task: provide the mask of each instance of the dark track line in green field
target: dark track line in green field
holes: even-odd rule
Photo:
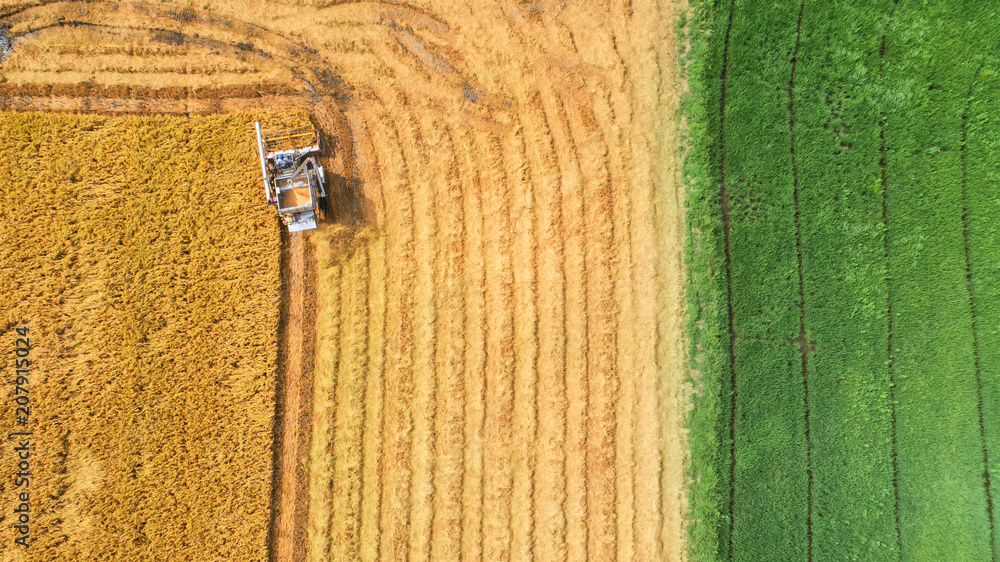
[[[895,504],[897,551],[902,553],[902,528],[900,507],[897,411],[895,369],[893,351],[892,273],[890,255],[887,167],[887,154],[885,130],[886,114],[883,108],[879,118],[880,154],[880,179],[882,186],[882,216],[884,228],[884,250],[886,270],[887,345],[888,371],[890,387],[892,447],[893,488]],[[879,81],[884,85],[885,71],[885,61],[889,23],[882,37],[880,49]],[[899,0],[894,0],[890,21],[894,15]]]
[[[960,156],[962,175],[961,189],[962,197],[962,220],[967,289],[969,294],[973,338],[972,343],[977,396],[978,420],[982,442],[984,471],[983,476],[987,507],[987,514],[990,527],[990,542],[993,562],[997,562],[998,556],[996,549],[996,528],[994,514],[994,507],[991,490],[991,477],[989,469],[989,457],[983,408],[983,389],[980,358],[979,333],[973,277],[969,235],[969,213],[966,148],[967,144],[967,125],[972,103],[973,91],[982,69],[982,64],[977,70],[969,89],[966,106],[962,115]]]
[[[803,399],[806,449],[806,469],[808,477],[806,505],[807,547],[807,560],[812,560],[814,542],[812,512],[814,479],[812,460],[812,447],[809,399],[809,372],[808,367],[809,345],[806,334],[806,313],[803,266],[802,234],[799,191],[798,171],[795,147],[795,98],[794,93],[798,54],[801,42],[801,31],[805,5],[805,0],[801,0],[797,23],[795,44],[791,60],[791,69],[788,89],[790,148],[793,188],[795,234],[799,296],[800,328],[799,337],[795,341],[799,345],[802,364]]]
[[[734,328],[735,315],[733,301],[731,234],[731,226],[732,216],[729,196],[727,192],[725,154],[725,111],[727,95],[727,79],[729,56],[730,38],[734,20],[735,0],[731,0],[729,8],[728,23],[724,38],[721,72],[720,116],[719,133],[720,205],[723,217],[723,233],[725,253],[729,341],[730,383],[731,398],[730,411],[730,474],[728,514],[729,518],[728,551],[728,561],[734,558],[735,503],[736,457],[737,393],[736,355],[735,346],[737,335]]]

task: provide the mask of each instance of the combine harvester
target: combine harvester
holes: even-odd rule
[[[315,229],[318,221],[323,219],[326,204],[325,179],[323,167],[318,165],[314,157],[322,152],[319,132],[314,128],[286,130],[263,134],[259,120],[256,124],[257,139],[264,184],[266,203],[276,206],[276,212],[290,232]]]

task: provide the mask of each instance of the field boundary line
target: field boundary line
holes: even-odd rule
[[[813,560],[814,538],[812,524],[814,477],[812,459],[812,446],[809,395],[809,367],[808,360],[810,349],[806,329],[806,307],[804,285],[802,234],[797,157],[795,147],[795,102],[794,89],[805,4],[805,0],[801,0],[797,22],[795,44],[791,60],[791,69],[788,91],[789,111],[790,152],[792,173],[795,233],[799,298],[800,326],[799,337],[793,341],[798,344],[801,357],[806,453],[807,489],[806,499],[807,551],[806,560]]]
[[[890,400],[892,408],[891,424],[892,434],[892,463],[898,552],[902,553],[902,529],[899,486],[898,440],[897,419],[896,383],[893,347],[892,279],[890,252],[890,237],[888,203],[887,153],[885,129],[887,114],[882,109],[879,119],[880,153],[880,179],[882,186],[882,215],[884,230],[884,242],[887,324],[887,366],[890,385]],[[885,59],[889,27],[899,0],[895,0],[886,29],[883,34],[880,49],[879,79],[884,88],[885,80]]]
[[[979,339],[979,327],[977,317],[969,234],[969,211],[967,161],[966,151],[968,136],[967,126],[973,98],[973,93],[983,66],[980,65],[972,79],[967,97],[966,105],[962,115],[960,156],[962,175],[961,187],[962,197],[962,219],[965,266],[973,335],[972,342],[977,395],[977,409],[984,464],[983,479],[986,497],[988,519],[990,526],[990,540],[992,561],[996,562],[997,558],[994,507],[991,489],[990,465],[983,408],[983,395]]]
[[[719,134],[720,206],[722,214],[726,278],[728,318],[730,378],[730,471],[728,511],[729,525],[728,543],[727,548],[729,561],[734,558],[735,504],[735,493],[737,461],[736,456],[737,412],[737,376],[735,343],[738,336],[735,330],[735,314],[733,300],[731,233],[732,214],[727,189],[725,154],[725,109],[727,97],[727,84],[730,40],[733,23],[736,0],[730,0],[728,23],[724,38],[721,73],[720,114]]]

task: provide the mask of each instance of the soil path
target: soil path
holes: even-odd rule
[[[280,334],[279,375],[275,449],[275,471],[272,491],[273,497],[271,559],[278,561],[302,560],[305,552],[305,523],[308,512],[308,495],[306,487],[308,476],[306,462],[309,440],[315,324],[315,266],[308,234],[292,233],[287,235],[283,258],[283,285],[285,289]]]

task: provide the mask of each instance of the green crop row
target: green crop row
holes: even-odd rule
[[[1000,499],[1000,420],[1000,243],[1000,196],[995,187],[1000,180],[1000,59],[994,51],[984,50],[969,105],[966,122],[965,169],[964,181],[967,187],[964,202],[967,213],[970,272],[975,305],[976,332],[983,417],[991,480],[991,500],[995,507]],[[1000,543],[993,531],[993,553],[1000,553]]]
[[[977,54],[984,46],[970,31],[970,21],[983,31],[996,22],[971,2],[917,6],[902,2],[896,9],[894,26],[887,39],[885,61],[885,100],[888,186],[889,244],[893,330],[892,360],[898,386],[897,429],[899,464],[900,517],[904,560],[990,560],[990,532],[983,478],[983,451],[978,412],[978,393],[974,367],[972,319],[966,272],[962,214],[962,125],[970,89],[978,69]],[[972,190],[993,189],[988,185],[973,185]]]
[[[802,363],[796,340],[800,331],[799,286],[788,105],[788,88],[796,34],[799,0],[786,0],[770,3],[736,2],[729,42],[724,131],[724,162],[725,182],[732,209],[730,234],[733,329],[735,333],[736,429],[732,539],[734,560],[797,559],[805,557],[808,549],[808,467]]]
[[[887,294],[880,158],[879,111],[876,92],[879,85],[880,47],[884,24],[879,16],[891,10],[891,1],[848,5],[830,0],[807,3],[803,19],[795,87],[796,155],[799,176],[807,334],[810,341],[810,417],[814,482],[812,529],[815,558],[831,560],[899,560],[896,528],[892,431],[892,388],[887,362]]]

